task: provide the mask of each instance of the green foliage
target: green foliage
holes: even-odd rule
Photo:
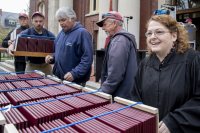
[[[2,44],[2,42],[5,37],[6,37],[10,30],[11,29],[7,29],[3,28],[0,24],[0,47]]]

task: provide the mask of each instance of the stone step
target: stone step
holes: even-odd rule
[[[6,69],[14,70],[14,66],[5,62],[1,62],[1,66],[2,66]]]
[[[9,70],[4,68],[4,67],[0,65],[0,73],[9,72],[13,72]]]
[[[92,81],[87,81],[86,83],[86,87],[88,87],[94,89],[99,89],[100,87],[100,83]]]
[[[12,59],[11,62],[9,59],[8,61],[2,62],[0,62],[0,72],[14,72],[14,70],[15,72],[14,67]]]
[[[5,60],[5,62],[9,64],[14,66],[14,60]]]

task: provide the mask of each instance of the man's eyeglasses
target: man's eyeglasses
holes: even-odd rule
[[[150,37],[154,34],[156,36],[160,36],[166,33],[171,33],[169,31],[157,30],[153,31],[147,31],[145,34],[146,37]]]

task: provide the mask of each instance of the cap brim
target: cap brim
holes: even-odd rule
[[[45,18],[44,15],[43,15],[39,13],[34,13],[31,18],[33,19],[35,16],[39,16]]]
[[[108,18],[104,18],[104,19],[99,20],[101,21],[96,22],[96,23],[99,27],[103,27],[103,22]]]
[[[21,18],[29,18],[26,16],[19,16],[18,18],[20,19]]]

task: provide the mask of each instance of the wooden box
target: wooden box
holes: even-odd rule
[[[20,56],[37,57],[44,57],[48,55],[51,55],[54,51],[54,38],[37,36],[29,35],[20,35],[22,36],[18,36],[15,43],[14,52],[14,56]]]

